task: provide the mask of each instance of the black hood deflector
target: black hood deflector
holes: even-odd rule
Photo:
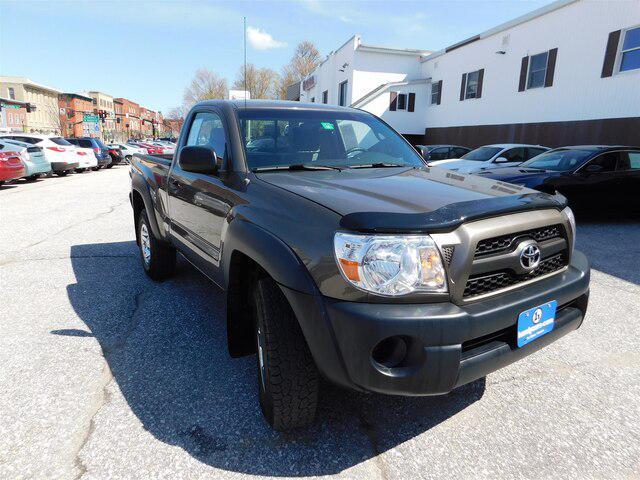
[[[350,213],[342,217],[340,224],[342,228],[350,230],[377,233],[383,233],[410,232],[439,233],[452,231],[465,222],[507,214],[544,209],[554,209],[561,210],[566,207],[567,201],[565,197],[559,194],[553,195],[542,193],[529,193],[531,194],[515,195],[454,203],[426,213],[397,213],[363,212]]]

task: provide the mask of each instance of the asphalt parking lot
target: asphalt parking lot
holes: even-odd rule
[[[146,278],[139,263],[128,199],[129,180],[126,166],[108,170],[1,187],[0,198],[0,478],[188,478],[323,477],[377,479],[434,478],[637,478],[640,474],[640,361],[637,332],[640,309],[640,223],[591,222],[580,225],[578,243],[593,262],[591,302],[583,328],[530,357],[442,398],[398,398],[345,392],[329,385],[323,388],[317,422],[307,431],[284,435],[272,431],[262,419],[257,402],[255,357],[232,360],[227,353],[221,293],[183,260],[174,279],[157,285]]]

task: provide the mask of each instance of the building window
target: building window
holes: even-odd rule
[[[531,56],[529,62],[529,69],[527,77],[527,89],[544,87],[547,69],[548,59],[548,52],[544,52],[539,54]]]
[[[440,95],[441,83],[440,81],[438,82],[432,83],[431,88],[431,103],[432,105],[436,105],[440,103]]]
[[[640,27],[636,27],[627,30],[624,34],[624,39],[622,43],[620,55],[620,64],[619,71],[628,71],[640,68]]]
[[[324,90],[322,94],[322,102],[323,104],[327,104],[328,102],[328,90]]]
[[[406,110],[406,103],[407,95],[404,93],[398,93],[397,100],[397,109],[400,110]]]
[[[467,73],[466,78],[466,83],[464,91],[464,99],[472,99],[478,97],[479,75],[479,71],[475,71]]]
[[[15,100],[15,92],[13,87],[8,87],[8,94],[10,99]]]
[[[339,105],[342,106],[346,106],[348,81],[346,80],[339,84]]]

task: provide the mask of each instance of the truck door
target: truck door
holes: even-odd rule
[[[222,227],[232,204],[228,200],[230,192],[220,175],[189,172],[182,170],[180,166],[180,151],[178,151],[168,179],[168,188],[171,235],[186,247],[185,255],[202,271],[213,278],[217,273],[211,270],[219,265]],[[219,113],[207,110],[198,112],[191,116],[187,140],[179,146],[207,146],[213,148],[218,156],[223,158],[223,168],[227,164],[225,157],[229,151],[226,131]]]

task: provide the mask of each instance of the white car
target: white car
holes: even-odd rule
[[[551,149],[539,145],[517,144],[493,144],[477,148],[469,152],[458,159],[450,159],[428,162],[428,166],[438,166],[463,173],[473,173],[496,168],[516,166]]]
[[[160,141],[152,141],[151,144],[158,146],[162,148],[163,148],[163,154],[168,155],[173,155],[175,152],[175,145],[168,142]]]
[[[51,166],[51,170],[59,176],[63,176],[71,172],[79,166],[79,156],[76,151],[74,146],[61,137],[56,135],[46,134],[24,133],[10,133],[8,134],[0,134],[0,138],[16,140],[41,147],[44,154]]]
[[[0,138],[0,151],[11,151],[16,152],[25,166],[25,174],[24,178],[31,180],[35,180],[42,175],[51,172],[51,165],[43,153],[42,148],[28,143],[6,138]]]
[[[134,154],[147,154],[146,150],[130,144],[122,143],[115,143],[107,145],[110,147],[119,148],[125,161],[125,162],[129,163],[131,159]]]
[[[79,159],[78,161],[79,165],[75,170],[76,172],[81,173],[87,170],[91,169],[98,170],[98,161],[93,149],[91,148],[87,148],[71,144],[74,146]]]

